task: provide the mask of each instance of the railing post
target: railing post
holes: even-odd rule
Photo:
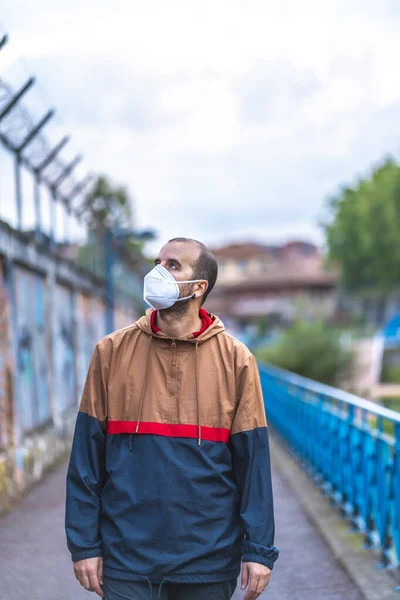
[[[342,509],[346,515],[350,515],[353,511],[352,478],[353,474],[352,469],[353,454],[356,450],[353,444],[352,426],[355,412],[354,409],[354,405],[349,404],[347,407],[348,412],[347,415],[346,420],[343,420],[343,463],[342,474],[343,482],[342,487],[343,491],[342,500]]]
[[[381,563],[377,566],[381,568],[386,567],[389,563],[387,555],[388,529],[388,502],[389,498],[388,479],[388,472],[390,456],[389,455],[389,449],[384,439],[384,425],[382,417],[378,415],[378,436],[376,441],[377,455],[376,471],[377,483],[377,502],[376,506],[378,530],[380,539],[381,553]]]
[[[400,558],[400,423],[395,423],[395,433],[394,431],[395,439],[393,461],[393,474],[392,497],[392,505],[394,513],[393,518],[393,539],[397,557]],[[400,585],[396,587],[396,591],[400,591]],[[400,565],[396,568],[400,571]]]

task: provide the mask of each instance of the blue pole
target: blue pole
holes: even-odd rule
[[[114,296],[113,273],[114,258],[113,239],[112,233],[108,228],[104,233],[104,263],[106,310],[106,333],[111,333],[114,329]]]

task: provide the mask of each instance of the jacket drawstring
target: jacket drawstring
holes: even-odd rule
[[[161,600],[161,596],[162,590],[164,583],[168,580],[165,578],[163,578],[159,587],[157,598],[157,600]]]
[[[150,336],[149,339],[149,343],[146,364],[144,382],[143,384],[141,397],[139,407],[137,424],[135,433],[137,434],[139,431],[140,422],[141,420],[144,401],[147,384],[147,380],[149,364],[150,356],[152,341],[152,336]]]
[[[201,446],[201,421],[200,402],[199,393],[198,370],[198,352],[199,342],[196,342],[195,349],[195,376],[196,396],[197,414],[198,436],[198,445]],[[152,342],[152,338],[150,335],[149,340],[148,353],[146,363],[145,375],[138,412],[138,416],[135,434],[138,434],[141,420],[147,384],[148,369]],[[130,452],[132,449],[132,432],[129,438],[129,446]]]
[[[164,577],[161,581],[158,592],[157,596],[157,600],[161,600],[161,596],[164,583],[168,580]],[[149,587],[150,599],[151,600],[153,600],[153,586],[149,578],[149,577],[146,576],[145,579],[147,582]]]
[[[148,584],[149,588],[150,596],[150,600],[154,599],[153,598],[153,589],[152,584],[149,578],[150,577],[147,577],[145,578]]]
[[[200,405],[199,393],[198,378],[198,348],[199,344],[200,343],[196,342],[195,351],[195,377],[196,393],[197,413],[198,435],[198,444],[200,447],[201,443],[201,428]]]

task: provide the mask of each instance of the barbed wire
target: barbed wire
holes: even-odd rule
[[[0,121],[0,138],[11,150],[19,154],[22,160],[32,171],[37,173],[41,165],[50,155],[53,149],[43,132],[38,132],[20,152],[19,149],[37,125],[30,113],[24,105],[21,98],[15,104],[3,117]],[[62,175],[68,171],[69,165],[57,154],[41,169],[40,176],[43,182],[49,186],[62,199],[67,200],[72,191],[76,189],[77,181],[73,174],[68,173],[56,189],[55,184]],[[0,115],[18,94],[4,78],[0,76]]]

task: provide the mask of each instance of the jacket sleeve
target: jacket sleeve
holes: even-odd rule
[[[238,404],[230,436],[234,474],[241,496],[240,514],[244,532],[243,561],[260,563],[272,569],[274,563],[278,557],[279,551],[274,545],[274,516],[268,432],[259,374],[257,364],[254,357],[250,355],[238,372],[237,397]]]
[[[66,512],[65,519],[67,542],[73,561],[94,557],[99,557],[103,555],[102,542],[99,531],[100,501],[104,475],[105,433],[106,421],[108,366],[104,358],[102,349],[99,343],[94,350],[86,379],[76,423],[72,448],[67,476]]]

